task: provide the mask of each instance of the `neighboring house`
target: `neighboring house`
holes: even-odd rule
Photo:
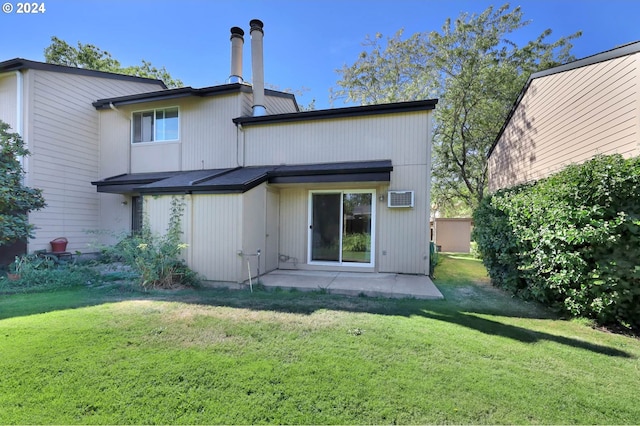
[[[248,280],[247,260],[252,260],[251,273],[255,275],[258,266],[253,255],[260,251],[260,270],[293,269],[429,274],[429,224],[432,112],[438,100],[433,100],[300,112],[292,94],[264,89],[262,63],[262,23],[251,21],[253,85],[243,83],[241,64],[243,33],[238,27],[231,28],[232,60],[230,83],[199,89],[189,87],[94,96],[88,103],[98,120],[95,155],[97,177],[83,180],[84,185],[93,183],[97,194],[96,228],[113,232],[138,230],[145,215],[154,230],[164,231],[168,225],[170,202],[175,195],[184,200],[183,241],[189,245],[182,254],[189,265],[208,280],[240,282]],[[62,237],[52,220],[53,234]]]
[[[473,218],[435,218],[432,223],[432,239],[436,245],[438,251],[460,253],[470,253],[471,234],[473,227]]]
[[[8,123],[13,131],[21,135],[31,153],[23,162],[26,171],[25,184],[42,189],[48,207],[29,215],[29,221],[37,228],[34,239],[28,241],[28,251],[50,249],[49,242],[58,237],[66,237],[69,241],[68,251],[85,251],[92,238],[86,231],[100,229],[100,197],[90,182],[100,177],[100,114],[92,106],[92,102],[99,98],[161,90],[167,88],[161,81],[36,62],[17,58],[0,63],[0,120]]]
[[[581,163],[599,154],[619,153],[626,157],[640,156],[640,42],[636,42],[531,75],[489,153],[489,190],[492,191],[545,177],[572,163]]]

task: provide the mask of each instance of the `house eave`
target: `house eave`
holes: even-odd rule
[[[291,113],[276,114],[261,116],[246,116],[234,118],[233,121],[236,125],[248,126],[248,125],[271,124],[290,122],[329,119],[385,114],[404,113],[431,110],[435,109],[438,99],[425,100],[360,106],[307,111]]]
[[[202,88],[184,87],[117,97],[113,98],[100,99],[91,104],[98,110],[103,110],[111,108],[111,106],[120,106],[169,100],[190,97],[200,97],[217,96],[238,93],[251,93],[252,89],[250,85],[243,83],[231,83],[220,85]],[[269,96],[289,98],[295,101],[294,95],[287,93],[270,90],[264,91]]]
[[[263,183],[276,184],[297,184],[351,182],[389,182],[393,167],[390,160],[371,161],[270,166],[258,166],[239,168],[194,171],[176,172],[168,172],[166,177],[161,176],[121,175],[93,182],[98,192],[119,193],[137,193],[146,195],[244,193]]]
[[[25,70],[29,69],[70,74],[112,79],[124,81],[148,83],[154,83],[166,89],[166,85],[162,80],[115,73],[61,65],[34,61],[21,58],[16,58],[0,62],[0,72],[7,72]]]

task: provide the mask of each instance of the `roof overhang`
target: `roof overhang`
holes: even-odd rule
[[[176,172],[129,174],[120,175],[93,182],[98,192],[124,194],[129,193],[150,194],[148,195],[161,194],[236,193],[243,193],[263,183],[278,184],[326,183],[347,182],[389,182],[393,168],[391,160],[369,161],[270,166],[258,166]]]
[[[162,80],[115,73],[61,65],[28,60],[21,58],[16,58],[6,61],[0,62],[0,72],[7,72],[31,69],[45,71],[80,75],[126,81],[156,84],[165,89],[166,85]]]
[[[307,111],[291,113],[275,114],[260,116],[246,116],[235,118],[232,121],[237,125],[247,126],[251,125],[268,124],[291,122],[354,117],[384,114],[405,113],[430,110],[434,110],[439,100],[435,99],[426,100],[403,102],[360,106]]]
[[[202,88],[184,87],[137,94],[118,97],[101,99],[96,101],[91,104],[98,110],[104,110],[113,107],[144,103],[190,97],[202,97],[215,96],[238,93],[252,93],[252,86],[244,83],[232,83]],[[265,93],[270,96],[289,98],[295,101],[295,97],[293,94],[266,89]]]

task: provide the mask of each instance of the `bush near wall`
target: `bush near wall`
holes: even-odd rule
[[[619,325],[640,331],[640,158],[626,159],[619,155],[600,156],[580,165],[572,165],[552,176],[539,181],[499,191],[484,198],[474,215],[474,236],[493,283],[524,298],[536,300],[575,316],[592,318],[604,325]]]

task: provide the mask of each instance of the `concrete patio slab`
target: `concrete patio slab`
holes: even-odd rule
[[[352,296],[364,295],[374,297],[403,298],[430,299],[443,299],[443,296],[428,276],[387,273],[368,273],[346,272],[314,271],[288,270],[275,270],[260,277],[260,283],[268,288],[296,289],[303,291],[316,291],[321,290],[336,294],[342,294]]]

